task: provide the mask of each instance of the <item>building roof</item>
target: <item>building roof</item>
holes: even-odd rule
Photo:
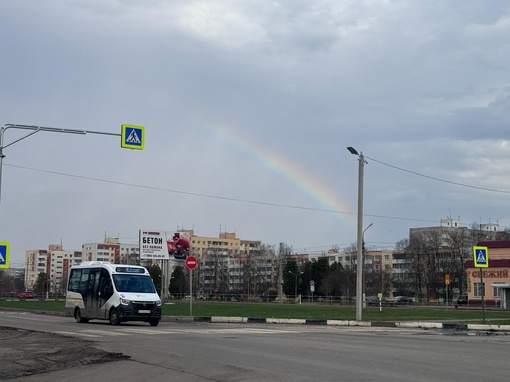
[[[489,248],[509,248],[510,250],[510,240],[500,240],[498,241],[483,241],[478,243],[477,246],[485,246]]]
[[[504,267],[510,267],[510,259],[492,259],[494,260],[489,259],[489,268],[493,267],[497,268]],[[467,260],[465,263],[465,267],[468,268],[474,268],[474,260]]]

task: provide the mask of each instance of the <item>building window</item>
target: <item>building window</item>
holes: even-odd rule
[[[503,295],[503,288],[495,287],[493,289],[493,296],[496,297],[502,297]]]
[[[484,290],[484,284],[486,283],[480,283],[475,282],[474,285],[474,296],[477,297],[481,297],[485,295]]]

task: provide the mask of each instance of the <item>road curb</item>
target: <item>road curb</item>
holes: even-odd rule
[[[411,328],[432,329],[440,329],[444,328],[442,323],[432,322],[396,322],[396,327],[401,328]]]
[[[371,321],[337,320],[282,318],[244,317],[212,316],[162,316],[161,321],[166,322],[194,322],[217,323],[235,323],[239,324],[248,323],[273,324],[317,325],[332,326],[363,327],[413,328],[422,329],[439,329],[459,331],[474,331],[497,332],[510,332],[510,325],[482,324],[472,324],[448,322],[449,323],[433,322],[407,321],[400,322],[382,321]],[[0,311],[23,311],[35,314],[39,314],[63,316],[63,312],[59,312],[35,310],[28,310],[16,308],[0,307]]]
[[[510,332],[510,325],[471,324],[459,323],[423,322],[410,322],[372,321],[336,320],[308,319],[265,318],[261,317],[231,317],[216,316],[212,317],[193,317],[189,319],[195,322],[226,323],[250,323],[273,324],[317,325],[332,326],[363,327],[376,327],[399,328],[408,329],[412,328],[421,329],[439,329],[461,331],[467,331]],[[162,319],[165,321],[177,321],[185,319],[181,317],[178,319]]]
[[[510,325],[506,325],[478,324],[467,324],[467,330],[486,331],[509,331],[510,333]]]

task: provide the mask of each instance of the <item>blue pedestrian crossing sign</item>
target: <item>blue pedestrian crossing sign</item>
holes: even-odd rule
[[[9,268],[10,247],[10,243],[8,242],[0,242],[0,268]]]
[[[488,267],[489,263],[488,252],[488,248],[484,246],[474,246],[473,248],[474,260],[474,266],[477,267]]]
[[[121,129],[121,148],[127,148],[143,150],[144,146],[144,126],[133,125],[129,124],[122,124]]]

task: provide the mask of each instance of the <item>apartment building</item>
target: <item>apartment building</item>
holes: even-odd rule
[[[249,295],[268,288],[275,280],[276,265],[274,253],[265,253],[261,252],[262,246],[260,241],[238,239],[236,233],[222,232],[216,237],[200,236],[195,234],[194,230],[182,230],[179,232],[186,232],[190,238],[190,253],[197,258],[199,265],[196,269],[199,293],[205,295],[210,295],[216,293],[236,293]]]
[[[190,253],[199,259],[213,251],[217,253],[221,253],[224,255],[230,255],[235,256],[241,254],[241,240],[237,238],[235,233],[230,233],[226,232],[220,233],[218,237],[196,236],[194,230],[183,230],[178,232],[184,232],[188,234],[190,238]],[[243,247],[243,251],[249,250],[250,246],[249,248]]]
[[[106,238],[104,243],[87,243],[82,245],[82,251],[83,261],[101,261],[113,263],[119,263],[120,259],[120,245],[118,239],[110,238]]]
[[[473,223],[470,227],[463,226],[459,218],[442,218],[439,226],[414,228],[410,228],[409,233],[410,240],[424,238],[429,242],[435,241],[436,246],[448,248],[461,243],[466,243],[470,246],[479,241],[506,240],[510,240],[510,233],[501,229],[498,223],[483,223],[477,224]]]
[[[79,264],[82,260],[82,254],[78,251],[66,251],[62,249],[62,245],[53,244],[48,246],[48,250],[30,250],[26,251],[25,286],[26,290],[33,290],[36,284],[37,278],[40,273],[44,273],[48,275],[47,282],[43,291],[47,294],[62,294],[65,289],[68,273],[68,269],[75,264]]]
[[[46,273],[48,270],[48,250],[38,249],[36,250],[27,250],[25,253],[25,288],[28,290],[33,290],[38,276],[41,273]]]
[[[106,237],[103,243],[88,243],[82,245],[83,261],[104,261],[117,264],[129,264],[140,265],[140,259],[139,244],[121,244],[118,238]]]
[[[60,244],[53,244],[49,245],[48,249],[27,250],[25,256],[25,288],[33,291],[39,274],[43,273],[47,274],[47,285],[44,286],[44,293],[50,295],[61,295],[65,292],[69,268],[74,265],[77,265],[84,261],[104,261],[113,263],[130,264],[139,264],[139,244],[121,244],[117,238],[110,238],[106,237],[104,243],[88,243],[82,245],[82,251],[64,250]]]

